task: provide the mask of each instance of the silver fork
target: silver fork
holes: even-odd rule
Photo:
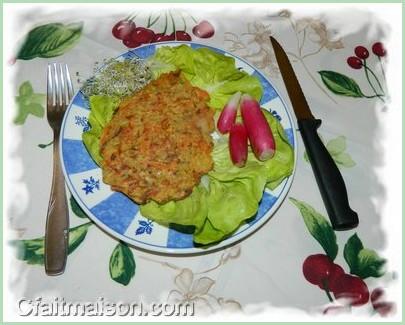
[[[68,104],[73,95],[73,87],[67,65],[57,64],[48,64],[47,73],[47,116],[48,122],[53,130],[54,137],[53,144],[53,178],[47,216],[45,238],[45,270],[48,275],[59,275],[63,273],[65,268],[68,250],[69,217],[65,189],[65,182],[61,167],[59,151],[59,142],[62,120]]]

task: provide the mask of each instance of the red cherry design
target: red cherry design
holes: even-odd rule
[[[354,56],[347,58],[347,62],[350,67],[354,69],[361,69],[363,65],[362,61],[357,57]]]
[[[164,36],[166,34],[162,33],[155,33],[155,38],[154,36],[153,42],[156,42],[159,38]]]
[[[396,304],[392,302],[381,302],[379,303],[373,304],[373,308],[382,316],[384,317],[394,312]]]
[[[124,45],[129,48],[135,48],[141,45],[142,44],[138,42],[133,40],[130,38],[128,39],[124,39],[123,42]]]
[[[158,42],[171,41],[175,40],[175,34],[173,33],[169,35],[168,35],[161,33],[157,33],[159,34],[155,34],[155,36],[153,40],[153,42]]]
[[[361,59],[365,59],[369,57],[369,51],[363,46],[357,46],[354,51],[356,56]]]
[[[317,285],[321,284],[322,280],[326,279],[328,277],[329,271],[331,267],[332,262],[326,255],[320,254],[311,255],[306,258],[303,264],[303,268],[302,268],[305,279],[312,284]]]
[[[380,42],[376,42],[372,47],[372,51],[376,56],[380,57],[384,57],[386,55],[386,51],[383,44]]]
[[[215,30],[213,26],[208,21],[204,20],[197,25],[193,27],[192,31],[194,35],[200,38],[209,38],[213,36],[215,32]]]
[[[366,304],[369,300],[370,294],[367,286],[365,282],[361,278],[347,274],[343,274],[337,278],[335,282],[334,295],[336,299],[348,299],[351,306],[358,306]]]
[[[176,35],[174,32],[168,35],[169,39],[167,40],[172,41],[176,40]]]
[[[155,36],[153,40],[153,42],[161,42],[166,41],[167,35],[166,35],[163,33],[159,33],[155,34]]]
[[[370,296],[370,299],[372,303],[373,304],[381,301],[385,294],[384,290],[381,288],[377,288],[373,290]]]
[[[370,298],[373,307],[375,311],[377,311],[380,315],[384,317],[391,313],[392,313],[395,308],[395,303],[391,302],[384,301],[385,297],[385,293],[383,289],[381,288],[377,288],[372,291]]]
[[[176,31],[175,34],[175,39],[179,41],[191,41],[191,37],[187,32],[183,31]]]
[[[130,20],[122,20],[118,22],[117,22],[112,29],[112,33],[115,38],[122,40],[127,39],[134,30],[135,30],[136,26],[134,22]]]
[[[307,257],[303,264],[303,274],[307,281],[315,285],[318,285],[321,289],[325,289],[325,283],[329,289],[327,290],[334,291],[336,279],[341,275],[344,274],[344,270],[338,265],[333,263],[329,257],[323,254],[315,254]]]
[[[155,33],[151,30],[147,28],[141,27],[137,27],[131,34],[131,39],[135,42],[137,42],[141,44],[150,43],[154,40],[155,36]]]
[[[331,292],[334,292],[336,288],[336,284],[338,279],[341,275],[345,274],[345,272],[342,267],[338,265],[333,263],[332,267],[331,267],[329,276],[328,281],[328,287]],[[322,284],[321,286],[320,284],[321,289],[325,289]]]

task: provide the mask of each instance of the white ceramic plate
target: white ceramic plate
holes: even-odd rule
[[[89,129],[88,118],[89,112],[89,106],[80,90],[75,95],[65,115],[63,123],[60,144],[63,170],[68,187],[80,206],[94,222],[108,233],[125,242],[139,248],[161,253],[178,254],[189,254],[202,253],[220,249],[241,240],[251,234],[266,222],[276,211],[283,201],[292,183],[293,175],[284,180],[274,191],[265,190],[256,215],[238,229],[233,235],[214,246],[204,249],[194,246],[192,234],[186,234],[173,229],[167,228],[147,219],[140,214],[138,205],[121,193],[112,191],[109,185],[103,183],[101,169],[97,166],[88,153],[82,141],[82,133]],[[149,44],[122,54],[119,58],[137,57],[144,59],[154,54],[157,48],[161,46],[176,46],[182,44],[186,44],[194,48],[206,47],[234,58],[238,67],[250,74],[257,76],[261,81],[264,91],[261,101],[261,106],[267,109],[279,119],[295,152],[294,158],[296,162],[296,133],[291,116],[285,104],[269,80],[259,71],[247,62],[221,49],[191,42],[167,42],[165,43]]]

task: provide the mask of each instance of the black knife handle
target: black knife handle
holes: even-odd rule
[[[338,230],[345,230],[355,228],[359,222],[357,213],[351,209],[349,205],[347,192],[344,181],[340,172],[333,159],[318,135],[317,130],[321,124],[321,120],[317,119],[305,119],[298,121],[298,126],[307,151],[308,156],[323,200],[330,219],[333,229]]]

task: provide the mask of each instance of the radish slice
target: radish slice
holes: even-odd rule
[[[220,133],[224,134],[230,131],[231,127],[234,125],[236,118],[241,94],[242,93],[238,92],[232,96],[228,102],[224,107],[221,113],[217,123],[217,127]]]
[[[234,164],[239,167],[243,167],[246,163],[248,152],[248,137],[246,129],[244,125],[240,123],[236,123],[231,127],[229,139],[229,146],[231,159]]]
[[[273,135],[269,125],[260,107],[260,104],[251,96],[244,94],[241,99],[241,113],[244,124],[246,128],[250,143],[257,159],[263,161],[267,160],[274,156],[275,148],[275,143]]]

